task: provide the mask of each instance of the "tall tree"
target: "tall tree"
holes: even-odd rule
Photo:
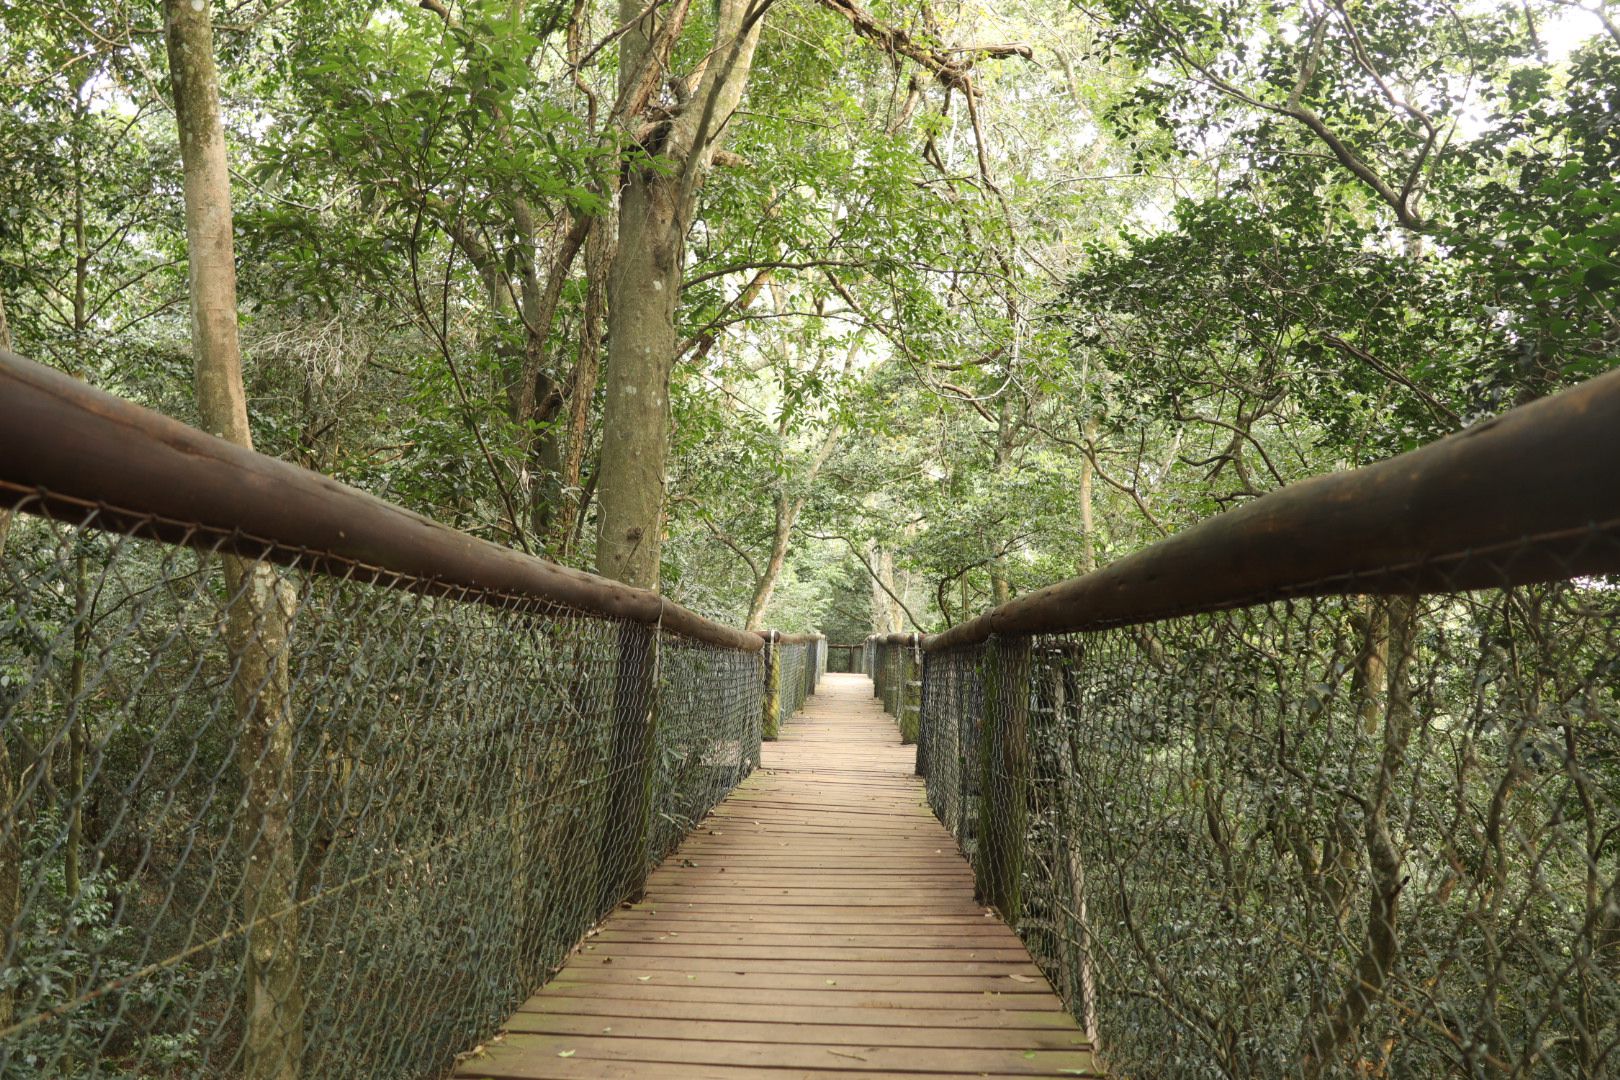
[[[619,246],[607,278],[608,383],[599,474],[597,570],[605,576],[650,589],[658,587],[669,448],[669,383],[678,345],[675,320],[684,266],[685,246],[699,189],[708,174],[745,89],[770,0],[718,0],[712,47],[682,88],[683,99],[673,118],[637,133],[638,149],[648,156],[630,161],[619,210]],[[620,96],[628,95],[650,56],[668,47],[685,15],[685,4],[644,15],[641,0],[620,0],[621,17],[634,25],[620,44]]]
[[[298,961],[297,877],[289,818],[292,746],[287,649],[296,597],[269,565],[228,556],[222,560],[226,587],[227,627],[245,808],[239,824],[244,866],[243,913],[246,936],[246,1024],[242,1064],[248,1080],[296,1080],[302,1055],[302,997]],[[230,182],[208,0],[164,0],[165,32],[182,161],[196,393],[200,419],[205,429],[242,447],[252,447],[240,353]]]

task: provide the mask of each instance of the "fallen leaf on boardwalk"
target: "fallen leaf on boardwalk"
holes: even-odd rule
[[[602,961],[603,964],[613,964],[613,957],[604,957]]]
[[[637,976],[638,981],[646,982],[651,979],[651,975],[646,975],[642,976]]]
[[[1031,977],[1015,973],[1008,976],[1012,980],[1023,983],[1031,983],[1035,982],[1035,979]]]
[[[569,1058],[575,1055],[576,1051],[574,1050],[566,1050],[558,1052],[557,1056],[561,1058]]]
[[[1035,1060],[1037,1056],[1036,1052],[1034,1050],[1024,1051],[1023,1057],[1028,1060]]]

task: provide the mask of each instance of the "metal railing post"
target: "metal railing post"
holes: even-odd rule
[[[778,643],[779,633],[770,630],[767,634],[764,652],[765,674],[765,688],[762,719],[762,740],[774,741],[778,738],[781,720],[781,663]]]
[[[980,901],[996,908],[1008,923],[1016,926],[1021,910],[1021,883],[1024,836],[1027,821],[1030,756],[1028,735],[1031,657],[1030,638],[993,638],[987,643],[982,660],[983,712],[980,718],[979,774],[979,843],[975,860],[976,891]]]
[[[923,652],[919,643],[915,651],[918,686],[915,774],[924,778],[928,776],[930,745],[934,733],[928,723],[929,694],[928,689],[928,670],[929,658],[927,653]]]
[[[920,637],[913,634],[909,643],[896,646],[897,653],[895,698],[897,702],[896,718],[899,726],[903,745],[912,745],[918,742],[920,699]]]
[[[657,716],[656,681],[658,630],[640,623],[622,623],[618,639],[618,671],[613,694],[613,730],[611,740],[608,801],[605,812],[598,912],[606,911],[624,899],[638,900],[643,892],[648,865],[648,845],[651,822]]]

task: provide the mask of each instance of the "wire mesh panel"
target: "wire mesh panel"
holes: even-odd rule
[[[927,655],[924,670],[925,687],[919,739],[919,754],[926,762],[926,794],[934,814],[956,837],[964,853],[971,858],[975,847],[974,824],[978,809],[976,801],[979,770],[978,724],[981,708],[980,667],[984,650],[982,646],[969,646]]]
[[[774,646],[777,651],[778,662],[781,666],[780,675],[780,722],[785,723],[799,711],[810,691],[811,666],[810,645],[806,643],[781,643]]]
[[[1353,597],[1293,600],[1088,633],[991,643],[928,656],[929,800],[953,829],[974,820],[985,835],[965,844],[981,880],[1120,1075],[1166,1077],[1605,1077],[1620,1074],[1620,577],[1414,597]],[[991,727],[976,747],[966,730],[975,715]],[[981,799],[968,794],[975,772],[987,787]]]
[[[666,634],[659,653],[658,716],[656,727],[656,759],[653,836],[649,849],[648,870],[671,851],[689,830],[757,766],[761,736],[763,659],[760,653],[740,653]]]
[[[74,523],[15,517],[0,563],[0,1077],[419,1077],[439,1074],[508,1015],[621,895],[612,861],[625,850],[660,855],[757,760],[760,658],[530,601],[432,588],[419,580],[375,584],[217,554],[199,533],[188,548],[98,531],[94,509]],[[623,644],[635,633],[654,636],[652,678]],[[647,747],[621,737],[627,719],[657,715]],[[620,793],[651,789],[645,806],[626,805]],[[638,845],[624,839],[649,814]]]

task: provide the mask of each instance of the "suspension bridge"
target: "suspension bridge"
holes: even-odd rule
[[[334,1078],[1126,1076],[1181,1077],[1611,1077],[1620,1061],[1620,374],[1610,374],[1395,459],[1278,490],[1083,577],[1056,583],[935,635],[881,634],[839,654],[856,673],[826,673],[828,643],[817,635],[741,632],[649,593],[519,554],[285,463],[235,447],[18,357],[0,357],[0,1076]]]

